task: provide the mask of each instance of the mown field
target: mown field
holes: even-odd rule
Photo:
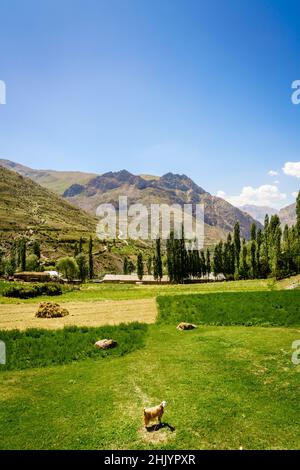
[[[0,331],[0,339],[6,340],[8,352],[7,370],[0,365],[0,449],[240,449],[300,449],[300,365],[292,364],[292,342],[300,338],[300,291],[279,290],[288,286],[288,282],[270,284],[270,281],[261,281],[265,285],[245,282],[195,286],[142,287],[139,292],[161,294],[157,300],[159,315],[156,323],[147,326],[138,324],[91,328],[72,328],[53,330]],[[148,432],[143,428],[142,411],[144,406],[156,404],[163,400],[169,402],[162,421],[166,424],[159,430]],[[93,348],[94,340],[104,336],[115,337],[119,343],[118,348],[100,354]],[[130,286],[92,286],[93,295],[96,290],[112,297],[133,294]],[[191,319],[200,325],[196,330],[183,332],[176,330],[178,321]],[[222,286],[230,291],[222,294]]]
[[[15,329],[24,330],[30,328],[59,329],[68,326],[82,326],[95,327],[99,326],[133,322],[154,323],[157,315],[157,308],[155,298],[146,298],[148,299],[124,300],[113,300],[86,302],[82,301],[72,301],[63,304],[68,308],[69,315],[59,318],[35,318],[38,307],[36,303],[19,304],[13,303],[4,305],[0,305],[0,330],[8,330]],[[57,297],[51,300],[60,301]]]

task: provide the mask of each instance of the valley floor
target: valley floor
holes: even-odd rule
[[[291,360],[293,342],[300,339],[300,328],[297,323],[300,316],[300,292],[286,291],[286,295],[274,295],[273,311],[297,322],[289,327],[229,326],[200,325],[196,330],[181,332],[176,329],[177,317],[188,300],[185,294],[169,300],[173,308],[168,321],[168,300],[164,297],[158,304],[165,314],[155,323],[157,294],[174,296],[178,294],[200,293],[204,295],[222,291],[245,292],[266,291],[260,297],[268,305],[268,296],[273,296],[272,291],[284,290],[299,279],[294,278],[276,283],[269,281],[245,281],[194,286],[86,286],[82,291],[65,294],[64,303],[78,319],[99,322],[132,318],[151,323],[145,333],[145,339],[137,348],[118,356],[95,356],[66,364],[15,370],[0,370],[0,449],[292,449],[300,449],[300,365],[295,365]],[[32,325],[30,318],[41,298],[21,303],[0,304],[0,322],[11,321],[11,327],[16,327]],[[145,431],[142,419],[143,407],[157,404],[163,400],[168,402],[163,418],[164,426],[156,431]],[[192,296],[188,315],[199,315],[196,296]],[[220,296],[209,295],[212,300],[211,316],[222,306],[219,302]],[[45,336],[45,347],[50,348],[52,339]],[[23,337],[22,353],[26,354],[26,343]],[[296,304],[289,310],[290,299]],[[80,332],[73,336],[81,341]],[[35,341],[33,335],[26,340]],[[237,303],[242,296],[236,295]],[[294,316],[287,317],[290,310]]]

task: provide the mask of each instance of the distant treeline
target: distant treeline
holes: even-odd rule
[[[235,224],[233,234],[229,233],[226,241],[221,241],[211,250],[187,250],[183,232],[180,237],[176,237],[172,231],[166,245],[166,252],[162,260],[160,239],[156,240],[155,255],[147,259],[147,268],[148,274],[153,274],[155,279],[161,279],[163,274],[163,267],[171,282],[181,283],[188,279],[208,276],[212,273],[216,276],[223,274],[227,280],[254,279],[272,277],[278,279],[300,273],[300,193],[299,191],[296,204],[296,213],[297,217],[296,224],[289,228],[287,224],[282,231],[279,215],[266,216],[263,231],[252,223],[250,240],[241,239],[239,221]],[[137,275],[142,280],[144,273],[144,266],[142,252],[137,257]],[[135,267],[126,257],[124,264],[124,274],[131,273]]]

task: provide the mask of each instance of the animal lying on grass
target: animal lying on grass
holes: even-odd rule
[[[161,424],[161,419],[164,412],[164,409],[167,404],[167,402],[163,400],[160,404],[154,407],[146,408],[144,408],[144,419],[145,427],[147,428],[150,422],[156,420],[154,419],[158,419],[159,425]]]

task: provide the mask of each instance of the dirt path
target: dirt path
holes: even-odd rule
[[[35,314],[38,308],[38,304],[14,304],[0,305],[0,329],[18,329],[23,330],[29,328],[41,328],[54,329],[61,328],[72,325],[83,326],[91,326],[112,325],[122,323],[128,323],[136,321],[147,323],[154,323],[157,315],[156,299],[140,299],[138,300],[112,301],[76,302],[67,302],[62,305],[69,310],[70,315],[62,318],[46,319],[35,318]]]
[[[287,287],[284,288],[287,290],[292,290],[298,288],[300,286],[300,282],[296,282],[292,284],[287,286]]]

